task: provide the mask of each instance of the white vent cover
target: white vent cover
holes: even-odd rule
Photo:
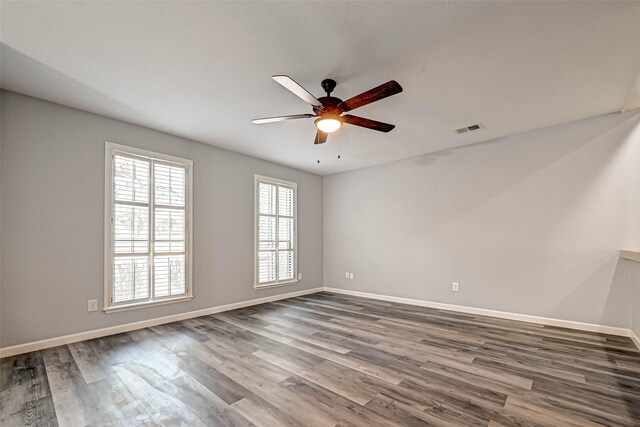
[[[456,131],[460,134],[468,132],[477,130],[482,128],[484,126],[480,123],[479,123],[465,127],[457,129]]]

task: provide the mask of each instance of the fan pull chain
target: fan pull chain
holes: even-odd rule
[[[338,132],[338,159],[341,159],[341,129],[339,129]]]
[[[320,154],[319,147],[320,149],[320,144],[316,144],[317,150],[317,162],[319,165],[320,161]]]

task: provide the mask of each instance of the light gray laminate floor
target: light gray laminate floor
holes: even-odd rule
[[[321,293],[126,333],[2,359],[0,375],[0,425],[5,426],[59,426],[138,425],[199,426],[235,425],[340,426],[440,425],[541,426],[640,425],[640,354],[628,338],[585,332],[331,294]]]

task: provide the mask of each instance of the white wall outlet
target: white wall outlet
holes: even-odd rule
[[[97,311],[98,307],[98,300],[96,299],[91,299],[93,300],[88,300],[88,311],[91,312]]]
[[[348,279],[349,279],[349,277],[350,273],[348,272],[345,273],[345,278]]]
[[[302,280],[302,273],[298,273],[297,277],[299,279],[297,280]]]
[[[452,291],[454,292],[458,292],[459,290],[459,283],[457,282],[453,282],[452,285]]]
[[[349,275],[349,279],[353,279],[354,277],[354,273],[350,272]]]

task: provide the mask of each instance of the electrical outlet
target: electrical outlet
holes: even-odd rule
[[[350,272],[349,275],[349,279],[354,279],[354,273]]]
[[[297,276],[298,280],[302,280],[302,273],[298,273],[298,278]]]
[[[97,311],[98,307],[98,300],[96,299],[91,299],[93,300],[88,300],[88,311],[91,312]]]
[[[350,273],[348,272],[345,273],[345,278],[348,279],[349,279],[349,277]]]
[[[453,282],[452,285],[452,291],[454,292],[458,292],[459,290],[459,283],[457,282]]]

